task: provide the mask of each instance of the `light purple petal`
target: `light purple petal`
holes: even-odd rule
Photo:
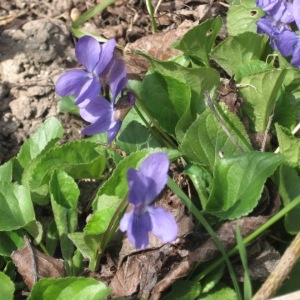
[[[151,221],[150,217],[148,212],[140,213],[139,213],[135,210],[125,214],[122,219],[120,225],[120,229],[123,231],[127,231],[128,240],[132,243],[134,247],[138,249],[142,249],[146,248],[149,242],[149,237],[148,235],[152,228]]]
[[[300,69],[300,43],[299,41],[294,51],[293,56],[291,60],[291,64],[296,67]]]
[[[164,243],[171,242],[175,240],[177,236],[178,228],[175,220],[172,214],[164,209],[160,207],[149,207],[148,210],[150,215],[152,226],[152,231],[151,229],[152,234],[153,234],[161,239]]]
[[[299,30],[300,30],[300,0],[294,0],[293,3],[293,13],[295,21]]]
[[[129,203],[130,203],[137,207],[141,205],[147,205],[147,204],[152,202],[157,195],[153,196],[150,192],[150,198],[149,196],[149,186],[151,189],[152,184],[151,181],[154,181],[150,178],[148,178],[140,174],[139,170],[137,170],[130,168],[127,173],[127,179],[129,188],[128,199]]]
[[[75,103],[76,105],[80,105],[82,101],[86,100],[87,99],[92,99],[98,96],[100,92],[101,88],[100,81],[99,83],[98,77],[94,76],[88,79],[85,84],[81,87],[80,92],[76,95],[76,99]]]
[[[55,88],[56,93],[60,96],[76,95],[79,94],[80,90],[85,83],[89,80],[88,74],[86,71],[77,69],[79,70],[74,69],[76,70],[71,70],[67,71],[60,76],[56,83]]]
[[[86,99],[89,101],[85,102],[85,100],[80,107],[80,114],[83,119],[88,122],[92,123],[96,121],[97,119],[102,118],[106,118],[111,119],[112,113],[112,109],[110,103],[105,99],[98,96],[92,99]],[[86,105],[82,105],[85,103],[86,103]]]
[[[88,71],[92,73],[99,62],[101,51],[101,47],[98,41],[94,38],[90,36],[84,36],[80,38],[75,47],[75,50],[76,56],[78,60]]]
[[[108,143],[110,144],[116,137],[121,127],[122,123],[121,119],[111,123],[111,125],[108,131],[107,130]]]
[[[87,126],[82,130],[82,134],[91,135],[103,133],[107,131],[109,127],[111,122],[109,118],[100,118],[93,123]]]
[[[120,59],[116,59],[113,64],[110,73],[109,78],[110,88],[113,96],[113,100],[114,102],[117,96],[125,87],[127,83],[127,76],[124,62]]]
[[[98,75],[107,75],[102,73],[105,73],[107,70],[109,65],[113,64],[112,63],[113,58],[114,54],[114,50],[116,45],[116,41],[114,39],[110,39],[105,43],[101,45],[100,54],[99,59],[96,66],[95,65],[94,73]]]
[[[130,226],[132,226],[132,222],[133,214],[134,213],[133,210],[129,212],[126,212],[123,216],[120,221],[120,225],[119,226],[121,231],[123,232],[127,231],[127,230],[130,224]]]
[[[285,30],[277,36],[276,45],[278,49],[281,53],[284,56],[288,56],[292,55],[297,44],[298,43],[300,42],[300,36],[298,35],[294,32],[287,30]]]
[[[150,155],[144,160],[140,166],[139,171],[143,176],[147,177],[152,179],[154,184],[150,187],[149,188],[148,194],[152,197],[152,201],[162,190],[166,184],[168,179],[168,173],[169,165],[170,163],[167,155],[163,152],[157,152]]]

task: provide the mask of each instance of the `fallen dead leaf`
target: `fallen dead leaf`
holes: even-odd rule
[[[14,263],[17,268],[19,273],[23,278],[25,283],[31,290],[33,286],[40,278],[54,278],[63,277],[65,274],[64,262],[60,259],[56,259],[45,254],[39,251],[32,246],[27,238],[24,238],[26,246],[19,250],[14,251],[11,256]]]
[[[172,44],[177,41],[181,39],[186,32],[199,23],[195,23],[187,23],[190,25],[183,27],[181,27],[164,32],[162,32],[147,36],[143,37],[132,43],[127,44],[124,51],[124,59],[126,66],[128,74],[137,74],[141,75],[145,74],[150,66],[150,63],[144,58],[134,53],[138,50],[147,54],[156,59],[161,60],[168,60],[183,53],[178,50],[172,48]]]

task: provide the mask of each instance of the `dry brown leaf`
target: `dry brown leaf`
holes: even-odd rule
[[[23,278],[26,285],[27,285],[30,290],[36,282],[41,278],[54,278],[63,277],[65,274],[64,262],[62,260],[51,257],[39,251],[30,245],[29,241],[25,238],[26,247],[19,250],[14,251],[11,256],[14,263],[17,268],[19,273]]]
[[[132,43],[126,45],[124,53],[124,59],[126,64],[127,72],[135,74],[145,74],[150,66],[150,63],[144,58],[134,53],[139,50],[159,60],[167,60],[182,54],[182,52],[171,47],[173,43],[181,39],[186,32],[194,26],[198,24],[194,24],[188,27],[181,27],[164,32],[162,32],[147,36],[143,37]]]
[[[155,300],[160,298],[161,293],[165,290],[178,279],[187,275],[188,275],[197,262],[201,261],[202,262],[210,260],[216,256],[219,252],[218,248],[211,237],[208,240],[203,243],[195,250],[190,252],[188,256],[184,258],[182,262],[173,268],[161,281],[157,283],[153,290],[151,294],[151,300]],[[265,223],[269,216],[260,216],[256,217],[244,217],[238,220],[230,221],[223,223],[219,229],[216,233],[220,241],[223,245],[225,249],[229,249],[236,245],[236,227],[239,226],[242,236],[245,237],[252,233],[258,228]]]

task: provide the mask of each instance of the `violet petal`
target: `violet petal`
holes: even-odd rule
[[[86,99],[92,99],[98,96],[100,92],[101,88],[100,81],[99,83],[98,77],[94,76],[92,77],[90,77],[81,88],[79,93],[77,95],[75,103],[76,105],[80,105],[80,103]]]
[[[160,207],[149,207],[148,210],[150,215],[152,226],[152,231],[151,229],[152,234],[153,234],[158,237],[165,243],[174,241],[176,239],[178,230],[176,222],[172,214],[164,209]]]
[[[112,122],[110,127],[107,132],[108,142],[110,145],[114,139],[115,139],[121,127],[122,123],[122,121],[120,120],[116,120],[118,121],[114,121],[115,123]]]
[[[80,108],[80,114],[83,119],[88,122],[92,123],[94,122],[98,119],[107,117],[108,115],[112,116],[112,111],[110,103],[105,99],[98,96],[91,100],[88,99],[86,105],[82,105]]]
[[[148,190],[149,190],[149,186],[154,184],[151,184],[152,179],[144,176],[140,174],[139,170],[137,170],[130,168],[127,173],[127,179],[129,187],[128,199],[129,203],[131,203],[135,206],[144,205],[152,202],[153,201],[155,196],[149,199],[149,195]],[[152,193],[150,196],[151,197]]]
[[[126,72],[125,63],[120,59],[116,59],[113,65],[112,66],[109,77],[110,88],[113,96],[113,100],[114,102],[117,96],[125,87],[127,83],[127,76]]]
[[[97,65],[95,66],[94,73],[100,75],[106,75],[105,72],[107,71],[107,67],[110,65],[111,65],[113,59],[115,46],[116,46],[116,42],[114,39],[110,39],[105,43],[100,46],[101,48],[100,52],[101,51]]]
[[[99,62],[99,60],[101,53],[101,47],[98,41],[94,38],[90,36],[84,36],[80,38],[75,47],[75,53],[78,60],[88,71],[92,73]],[[100,74],[95,74],[98,75]]]
[[[56,83],[55,88],[56,93],[60,96],[76,95],[79,94],[81,88],[89,79],[88,74],[85,70],[73,69],[75,70],[71,70],[67,71],[60,76]]]
[[[300,0],[294,0],[293,3],[293,13],[295,21],[299,30],[300,30]]]
[[[129,225],[127,229],[127,235],[130,242],[138,249],[143,249],[147,247],[149,243],[149,232],[151,231],[152,227],[151,220],[150,216],[148,212],[138,213],[135,208],[132,215],[132,218],[129,223]]]

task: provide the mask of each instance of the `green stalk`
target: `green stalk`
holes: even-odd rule
[[[152,0],[146,0],[146,4],[147,8],[149,14],[152,27],[152,33],[156,33],[158,31],[156,22],[155,20],[153,7],[151,1]]]
[[[103,0],[101,3],[92,8],[87,11],[82,15],[75,21],[72,24],[72,28],[76,28],[83,24],[85,22],[93,17],[97,14],[101,12],[109,6],[115,2],[115,0]]]
[[[104,251],[111,240],[117,229],[118,228],[120,219],[128,204],[127,196],[127,194],[118,207],[111,220],[107,229],[104,234],[103,238],[100,244],[98,249],[98,253],[96,265],[96,271],[99,267],[100,260],[103,252]]]
[[[212,228],[206,220],[202,215],[201,213],[188,197],[174,182],[170,177],[168,181],[168,186],[177,196],[181,198],[185,205],[193,214],[206,230],[212,238],[222,254],[222,262],[225,260],[231,279],[238,297],[238,299],[243,299],[237,279],[228,255],[224,247],[217,236]]]

